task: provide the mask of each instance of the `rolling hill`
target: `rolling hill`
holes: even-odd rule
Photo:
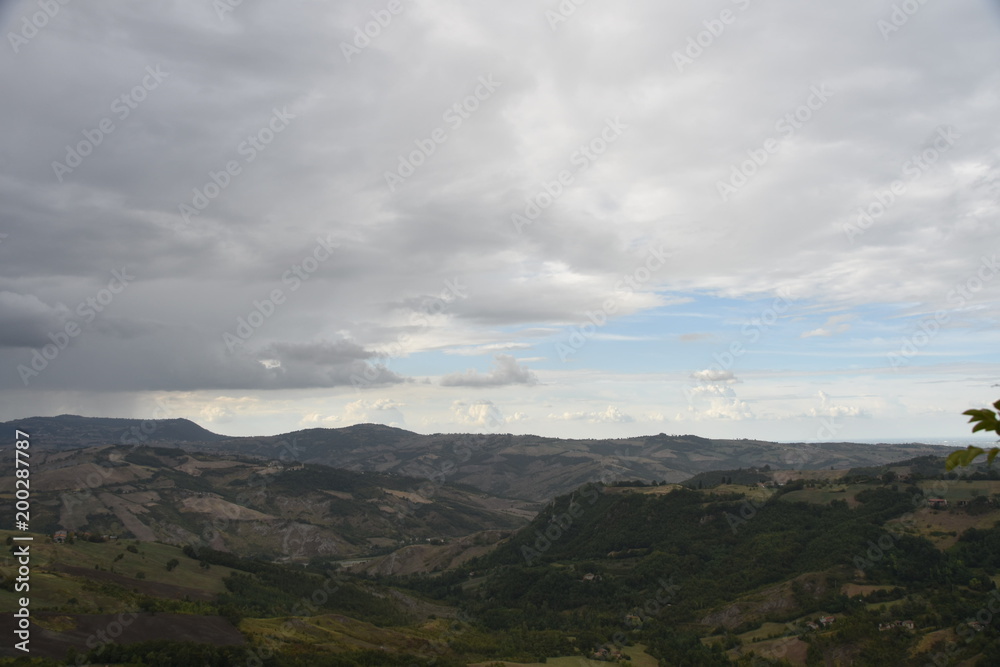
[[[919,444],[779,443],[754,440],[714,440],[691,435],[657,435],[611,440],[577,440],[506,434],[443,434],[423,435],[382,425],[364,424],[335,429],[311,429],[266,437],[231,438],[211,433],[186,420],[107,420],[65,416],[19,420],[3,424],[10,429],[17,428],[32,434],[34,447],[62,449],[96,444],[180,446],[184,449],[319,464],[361,472],[392,473],[471,487],[494,496],[545,501],[589,482],[633,479],[680,482],[701,472],[766,466],[777,469],[847,468],[878,465],[924,455],[940,455],[940,447]]]
[[[402,546],[430,540],[445,541],[485,530],[499,531],[494,538],[523,525],[536,511],[527,503],[490,497],[480,492],[390,474],[350,472],[321,465],[262,461],[158,447],[105,445],[71,450],[35,451],[32,458],[32,528],[50,533],[60,529],[183,545],[198,545],[271,559],[303,561],[318,557],[337,559],[378,555]],[[15,477],[0,479],[0,496],[8,507],[13,503]]]

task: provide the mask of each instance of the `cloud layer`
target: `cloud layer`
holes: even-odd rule
[[[832,417],[875,433],[924,432],[936,388],[952,413],[990,398],[1000,291],[996,256],[1000,202],[999,8],[995,2],[927,3],[900,25],[893,24],[893,3],[853,1],[779,8],[749,0],[680,7],[644,0],[627,4],[586,3],[564,17],[556,0],[483,3],[406,2],[384,27],[373,22],[370,5],[260,2],[231,6],[185,0],[164,5],[66,4],[37,31],[23,27],[39,9],[34,2],[10,2],[0,16],[7,38],[0,69],[12,94],[0,112],[0,275],[0,418],[69,411],[144,412],[157,400],[253,431],[369,419],[431,431],[485,424],[481,400],[498,409],[507,428],[555,434],[727,428],[734,419],[760,435],[813,434],[804,420]],[[953,432],[944,414],[930,430]]]

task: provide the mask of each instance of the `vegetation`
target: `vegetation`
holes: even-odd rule
[[[38,586],[59,586],[60,595],[38,595],[69,619],[97,599],[106,611],[140,608],[144,613],[221,616],[240,627],[248,646],[215,646],[157,642],[129,643],[91,659],[148,664],[243,664],[272,637],[279,638],[261,665],[387,665],[508,661],[536,663],[562,656],[601,657],[627,662],[638,645],[661,663],[700,665],[751,664],[820,664],[836,658],[856,665],[927,664],[943,651],[951,658],[988,660],[999,635],[991,623],[977,629],[968,624],[1000,594],[994,582],[1000,570],[1000,517],[990,480],[947,479],[940,458],[938,479],[914,480],[911,471],[930,471],[922,460],[890,477],[880,472],[848,486],[836,480],[794,480],[777,489],[732,484],[710,489],[648,485],[588,486],[556,499],[527,526],[491,551],[455,569],[435,574],[358,577],[330,571],[328,564],[290,566],[193,545],[181,549],[153,543],[38,544]],[[81,567],[109,579],[79,584],[73,576],[50,577],[43,572],[65,552]],[[916,501],[929,495],[920,485],[947,485],[951,498],[968,498],[968,504],[934,511]],[[200,601],[169,598],[149,585],[192,582],[212,593]],[[948,643],[921,642],[936,632]],[[430,617],[440,612],[457,617],[450,621]],[[148,579],[135,579],[137,564]],[[837,620],[820,626],[820,617]],[[912,631],[897,624],[912,621]]]
[[[971,432],[990,431],[1000,434],[1000,399],[993,404],[994,411],[988,408],[967,410],[963,414],[970,417],[969,422],[974,424]],[[947,471],[959,466],[968,466],[977,458],[983,454],[987,454],[987,463],[991,464],[1000,451],[999,447],[994,447],[987,450],[974,446],[970,446],[963,450],[954,451],[947,459]]]
[[[764,467],[704,473],[680,486],[644,481],[587,484],[550,502],[529,524],[492,549],[484,542],[479,556],[447,571],[400,576],[347,574],[328,556],[302,564],[278,563],[265,552],[218,550],[197,542],[181,548],[145,541],[52,543],[39,536],[33,546],[32,610],[36,623],[51,631],[88,636],[87,622],[106,625],[124,612],[154,616],[153,634],[66,655],[71,663],[154,665],[226,665],[368,667],[450,666],[501,662],[576,664],[584,658],[629,667],[650,667],[654,663],[687,665],[857,665],[996,664],[1000,657],[1000,622],[992,622],[1000,597],[1000,474],[972,462],[962,476],[946,471],[943,459],[924,456],[891,465],[866,465],[838,475],[833,471],[774,471]],[[256,477],[221,467],[192,478],[181,470],[179,450],[146,446],[124,464],[151,470],[164,487],[195,494],[226,487],[243,493],[247,506],[273,512],[279,498],[307,509],[319,488],[346,509],[389,502],[411,487],[401,478],[339,471],[317,465],[278,467],[267,474],[269,498],[244,493],[256,487]],[[476,527],[478,508],[460,505],[456,495],[437,505],[456,530]],[[14,604],[13,569],[0,566],[0,603]],[[192,621],[212,631],[194,642],[176,641]],[[420,506],[411,513],[425,525],[435,526],[434,513]],[[0,659],[0,664],[46,664],[44,654],[34,663]]]

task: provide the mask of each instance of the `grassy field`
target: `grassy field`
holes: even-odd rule
[[[222,579],[232,573],[232,569],[216,565],[206,570],[183,554],[180,548],[157,543],[135,543],[130,540],[95,543],[80,541],[73,543],[55,543],[46,535],[32,535],[35,539],[30,543],[31,569],[29,592],[33,607],[40,610],[71,609],[80,612],[110,611],[122,606],[121,597],[102,589],[100,582],[113,584],[128,590],[135,589],[164,597],[183,598],[186,593],[193,599],[205,599],[225,590]],[[0,589],[0,608],[13,609],[20,594]],[[15,575],[16,562],[5,552],[5,559],[0,560],[0,574],[9,578]],[[0,531],[0,540],[18,534],[13,531]],[[167,571],[167,563],[174,559],[179,562],[171,571]],[[134,548],[138,553],[129,552],[128,547]]]
[[[877,591],[884,591],[893,589],[895,586],[887,585],[867,585],[851,583],[847,583],[842,586],[841,592],[849,597],[853,597],[859,595],[866,596]]]
[[[1000,494],[1000,480],[977,480],[973,481],[959,480],[942,481],[938,480],[922,480],[917,482],[917,486],[921,488],[926,498],[939,497],[946,499],[952,504],[979,496],[989,497],[995,494]],[[807,488],[785,494],[782,499],[793,502],[799,501],[826,504],[835,499],[845,499],[852,507],[857,505],[853,498],[860,491],[881,486],[878,482],[865,484],[832,484],[828,486],[816,488]],[[905,487],[905,483],[897,483],[897,487],[901,490]]]
[[[794,637],[787,637],[761,641],[745,646],[740,649],[735,649],[728,652],[731,658],[736,658],[743,653],[753,652],[757,655],[768,659],[785,660],[796,667],[805,665],[809,646],[806,642]]]
[[[432,651],[429,643],[446,633],[447,621],[441,619],[429,622],[418,628],[383,628],[340,615],[329,614],[309,617],[249,619],[242,619],[239,628],[247,637],[273,638],[286,648],[290,645],[321,647],[326,650],[339,651],[366,649],[386,649],[394,651],[419,653],[423,651]]]
[[[969,500],[978,495],[987,497],[1000,493],[1000,480],[950,480],[946,481],[930,480],[923,480],[916,483],[928,497],[942,497],[951,503],[961,500]]]
[[[873,603],[866,603],[866,609],[876,611],[883,609],[883,608],[887,610],[905,603],[906,599],[902,599],[898,600]]]
[[[633,493],[637,493],[649,495],[662,495],[667,494],[684,487],[679,484],[666,484],[661,486],[625,487],[618,487],[610,486],[604,488],[603,492],[607,494]]]
[[[746,644],[758,640],[762,640],[774,635],[780,637],[784,635],[788,632],[787,626],[783,623],[768,622],[763,624],[758,628],[739,635],[739,638]]]
[[[953,510],[934,510],[926,507],[914,511],[908,519],[918,534],[932,542],[939,549],[946,549],[955,544],[962,533],[970,528],[989,529],[1000,519],[1000,510],[993,509],[983,514],[975,515],[970,515],[962,509]]]
[[[860,505],[853,497],[861,491],[867,488],[875,488],[871,484],[854,484],[850,485],[840,484],[835,484],[830,486],[817,488],[807,488],[782,495],[780,500],[791,502],[807,502],[819,504],[828,504],[831,500],[845,500],[851,508]]]
[[[763,503],[771,499],[776,493],[775,489],[771,488],[766,488],[755,485],[723,484],[701,492],[707,495],[725,495],[733,493],[741,493],[746,495],[748,499]]]
[[[606,661],[600,661],[588,659],[581,656],[566,656],[554,658],[548,658],[545,663],[518,663],[506,661],[493,661],[481,663],[474,663],[469,667],[483,667],[500,664],[510,667],[607,667],[614,664]],[[658,661],[647,653],[644,646],[640,644],[626,647],[621,651],[630,657],[632,665],[636,667],[658,667]]]

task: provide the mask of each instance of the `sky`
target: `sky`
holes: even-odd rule
[[[971,435],[962,411],[1000,399],[997,325],[1000,318],[1000,2],[847,0],[836,3],[694,2],[359,0],[355,1],[185,0],[156,3],[1,2],[0,205],[0,419],[63,414],[147,418],[185,417],[219,433],[251,436],[375,421],[419,432],[492,432],[604,438],[660,433],[796,441],[961,438]]]

